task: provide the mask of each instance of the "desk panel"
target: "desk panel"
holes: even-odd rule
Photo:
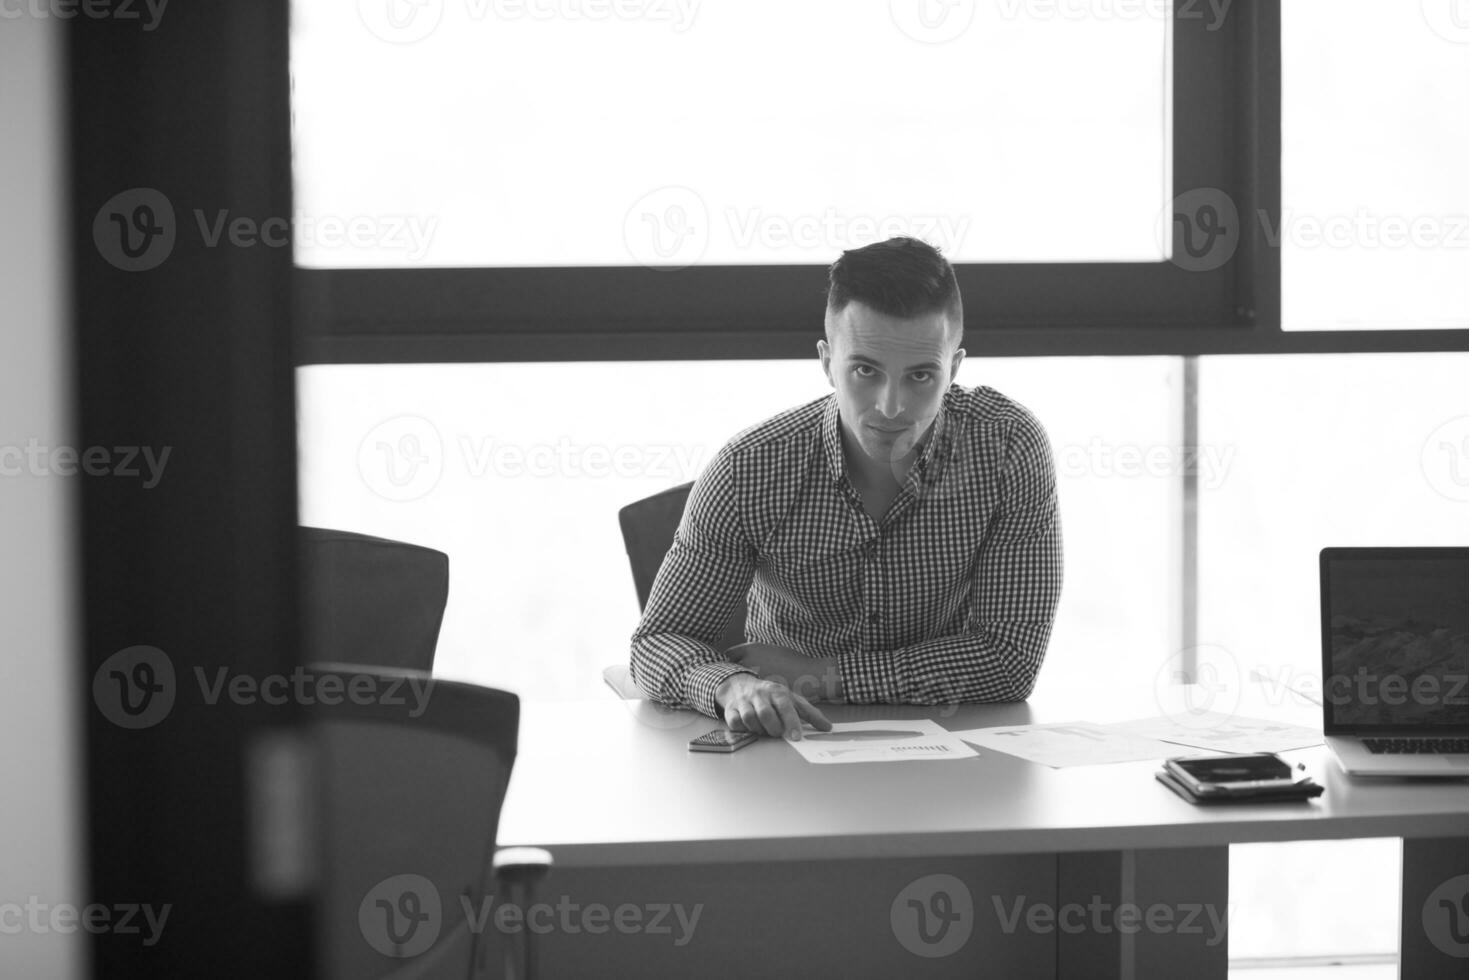
[[[576,908],[565,919],[573,925],[536,938],[539,975],[551,977],[637,976],[640,980],[770,976],[844,980],[855,977],[987,978],[1045,977],[1055,973],[1057,930],[1029,928],[1025,918],[999,914],[991,896],[1005,896],[1004,910],[1055,905],[1058,865],[1055,856],[1012,855],[948,860],[793,861],[706,865],[559,869],[537,889],[536,901]],[[607,908],[611,914],[589,932],[578,918],[587,908]],[[623,908],[622,930],[611,920]]]

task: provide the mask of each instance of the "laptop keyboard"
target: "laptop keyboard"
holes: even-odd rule
[[[1469,753],[1469,738],[1362,738],[1362,743],[1370,752],[1380,754],[1460,754]]]

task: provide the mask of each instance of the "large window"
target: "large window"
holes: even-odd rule
[[[1458,0],[1386,3],[1375,0],[1291,0],[1283,5],[1283,181],[1281,222],[1268,231],[1280,244],[1283,269],[1283,326],[1288,330],[1391,330],[1469,328],[1469,199],[1462,176],[1469,167],[1469,130],[1453,121],[1469,117],[1469,7]]]
[[[884,0],[564,2],[560,0],[387,0],[353,5],[297,0],[291,38],[303,363],[351,362],[766,358],[804,357],[825,268],[840,251],[901,233],[928,239],[956,260],[971,319],[994,353],[1186,353],[1190,331],[1275,329],[1278,254],[1235,216],[1276,213],[1277,16],[1270,4]]]
[[[1469,354],[1304,355],[1285,358],[1227,357],[1202,359],[1199,374],[1199,442],[1230,464],[1213,486],[1201,486],[1199,509],[1199,638],[1231,651],[1243,679],[1261,672],[1277,686],[1303,688],[1319,698],[1320,646],[1317,555],[1326,546],[1469,545],[1469,389]]]
[[[924,236],[960,262],[1164,261],[1169,254],[1157,220],[1172,195],[1166,4],[1121,8],[1112,18],[1062,16],[1030,2],[970,4],[959,10],[873,0],[765,0],[567,4],[555,0],[491,3],[411,8],[394,25],[387,4],[299,4],[293,52],[300,206],[306,214],[391,214],[416,223],[417,235],[297,240],[299,264],[312,268],[385,267],[656,266],[828,263],[836,252],[900,233]]]
[[[830,392],[814,354],[804,361],[600,364],[322,366],[300,370],[301,522],[403,539],[441,549],[451,556],[451,593],[434,668],[437,674],[508,688],[538,700],[602,696],[601,668],[625,660],[638,609],[616,517],[620,506],[694,478],[725,440],[757,420]],[[1033,408],[1055,444],[1065,527],[1066,591],[1043,681],[1104,688],[1121,670],[1152,674],[1175,647],[1172,619],[1155,615],[1176,592],[1178,476],[1185,462],[1174,423],[1180,391],[1180,362],[1169,358],[993,360],[970,358],[961,371],[961,384],[989,384]]]

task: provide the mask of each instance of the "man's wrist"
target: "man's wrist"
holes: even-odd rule
[[[823,661],[829,700],[839,702],[845,700],[845,686],[839,659],[834,656]]]
[[[816,658],[811,661],[811,670],[800,675],[793,679],[789,687],[795,693],[810,700],[835,702],[843,700],[843,684],[838,660],[834,658]]]
[[[758,679],[758,675],[747,669],[741,669],[727,675],[717,683],[713,691],[712,700],[716,713],[722,713],[725,707],[725,697],[741,683],[740,678],[749,677]]]

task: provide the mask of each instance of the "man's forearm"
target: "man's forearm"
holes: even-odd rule
[[[806,694],[800,690],[796,692],[813,699],[835,702],[842,702],[846,700],[844,684],[838,658],[825,658],[818,661],[818,676],[812,679],[817,690],[815,697]]]
[[[807,663],[786,672],[772,672],[767,678],[784,684],[794,692],[814,702],[841,702],[845,700],[843,682],[837,658],[810,658]]]
[[[756,642],[748,642],[731,648],[726,653],[730,660],[753,670],[762,678],[777,681],[808,700],[834,702],[843,700],[841,676],[837,658],[822,658],[810,657],[792,648]]]
[[[1032,690],[1045,653],[1051,629],[1050,621],[1039,623],[1008,623],[981,631],[936,638],[895,650],[851,654],[839,660],[845,700],[860,703],[944,704],[1025,700]]]
[[[649,699],[673,706],[688,707],[716,718],[719,713],[713,694],[726,677],[739,673],[754,673],[751,669],[730,662],[712,647],[686,636],[671,633],[635,634],[631,652],[630,672],[633,680]]]

